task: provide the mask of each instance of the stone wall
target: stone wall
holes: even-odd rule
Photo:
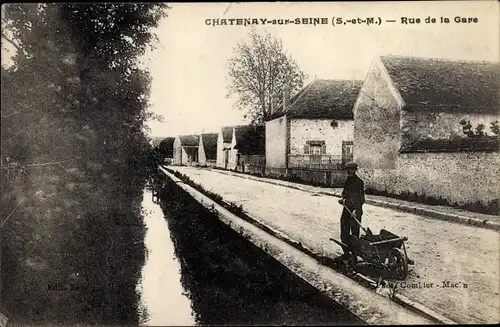
[[[221,167],[221,169],[224,165],[223,158],[224,160],[224,155],[223,151],[224,143],[222,137],[222,132],[220,131],[219,130],[217,142],[217,146],[216,163],[217,167]]]
[[[176,137],[173,144],[173,164],[176,165],[180,165],[182,164],[181,160],[182,154],[182,146],[181,148],[179,137]]]
[[[379,61],[375,61],[368,73],[354,108],[354,160],[359,163],[361,167],[365,167],[371,169],[396,169],[399,151],[401,144],[400,129],[400,105],[397,100],[390,81],[387,77]]]
[[[364,180],[367,188],[395,195],[408,193],[431,198],[446,200],[449,204],[462,206],[480,203],[485,206],[490,205],[492,201],[499,200],[500,194],[500,152],[449,152],[443,153],[429,152],[427,153],[406,153],[400,154],[399,159],[398,169],[374,169],[361,167],[359,174]]]
[[[292,169],[288,169],[288,178],[296,178],[303,182],[307,182],[309,184],[316,184],[324,186],[332,187],[336,188],[343,187],[347,174],[343,171],[331,171],[303,169]]]
[[[326,154],[335,155],[342,155],[342,141],[353,141],[354,120],[336,120],[337,126],[331,127],[332,119],[291,119],[290,128],[290,154],[304,154],[304,146],[307,141],[325,141],[326,149]]]
[[[479,124],[485,125],[485,130],[488,134],[493,135],[490,131],[489,127],[492,122],[500,120],[500,115],[470,114],[462,114],[435,112],[408,112],[403,110],[401,115],[402,119],[402,142],[411,141],[417,139],[451,139],[459,137],[466,137],[459,122],[463,119],[470,122],[474,129]]]
[[[287,175],[287,169],[285,168],[276,168],[266,167],[265,170],[265,175],[272,177],[286,177]]]
[[[265,173],[265,156],[263,155],[241,155],[240,160],[240,165],[237,166],[237,171],[248,173],[258,173],[264,175]]]
[[[225,153],[224,148],[229,148],[231,145],[231,143],[225,142],[223,142],[223,139],[222,132],[219,132],[217,143],[217,149],[216,166],[221,168],[225,168]]]
[[[203,144],[203,138],[200,134],[200,137],[198,151],[198,165],[201,166],[205,166],[207,165],[207,161],[205,151]]]
[[[229,148],[230,146],[229,155],[229,160],[227,169],[234,170],[236,169],[237,165],[237,160],[239,152],[239,150],[234,148],[236,145],[236,140],[235,129],[233,128],[232,134],[232,138]]]
[[[265,123],[266,131],[266,142],[265,146],[266,164],[266,171],[273,171],[277,169],[281,170],[286,168],[287,142],[287,121],[285,116],[267,122]]]

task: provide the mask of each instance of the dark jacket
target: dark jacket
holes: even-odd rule
[[[342,198],[345,199],[345,205],[350,208],[355,208],[360,206],[365,203],[364,184],[363,180],[356,175],[348,176],[345,181],[344,188],[342,194]]]

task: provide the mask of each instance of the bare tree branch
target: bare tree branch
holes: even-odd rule
[[[5,33],[1,33],[1,37],[3,38],[16,48],[16,50],[21,51],[19,52],[23,52],[23,50],[19,45],[15,44],[15,42],[7,36],[6,37]]]
[[[260,122],[263,117],[267,114],[271,104],[273,92],[282,92],[285,83],[289,84],[291,93],[295,93],[302,88],[305,76],[296,63],[291,57],[287,55],[283,48],[282,41],[274,37],[269,32],[261,35],[252,30],[249,35],[249,42],[239,42],[234,49],[235,53],[233,57],[229,59],[229,69],[227,77],[228,82],[227,89],[227,97],[235,94],[236,98],[235,107],[246,111],[255,122]]]
[[[0,169],[15,169],[29,167],[37,167],[53,165],[59,165],[64,168],[66,168],[60,164],[62,163],[72,161],[77,159],[81,157],[77,157],[75,158],[59,161],[49,162],[36,164],[18,165],[4,166],[0,167]]]

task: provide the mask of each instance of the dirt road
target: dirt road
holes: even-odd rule
[[[415,262],[415,266],[411,267],[408,278],[403,282],[398,282],[398,292],[459,323],[494,323],[500,321],[500,283],[498,269],[500,264],[499,253],[500,234],[495,231],[426,218],[414,214],[404,213],[380,207],[364,205],[363,223],[376,233],[383,228],[401,236],[408,236],[407,248],[409,255]],[[248,179],[225,175],[212,171],[188,167],[169,167],[185,174],[208,190],[219,194],[227,201],[243,205],[243,209],[256,219],[323,255],[335,256],[341,254],[341,249],[329,240],[330,237],[339,238],[339,219],[342,208],[335,197],[318,195]]]

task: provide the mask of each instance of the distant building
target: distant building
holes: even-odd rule
[[[249,125],[241,126],[235,127],[234,138],[232,142],[232,146],[233,158],[236,158],[234,165],[234,169],[243,172],[247,172],[265,174],[265,126]]]
[[[173,154],[174,152],[173,147],[175,139],[175,137],[166,137],[161,140],[158,145],[158,149],[163,158],[164,162],[168,164],[172,164],[173,162]]]
[[[218,134],[217,143],[217,153],[216,166],[222,168],[228,169],[229,165],[230,157],[231,143],[233,139],[234,130],[234,126],[226,126],[221,128]]]
[[[174,155],[173,162],[174,165],[188,165],[193,166],[198,165],[199,145],[200,135],[183,135],[181,136],[176,136],[173,146]]]
[[[498,137],[492,137],[488,129],[491,123],[499,120],[500,100],[500,63],[456,61],[392,56],[383,56],[375,59],[369,70],[354,108],[354,142],[356,146],[354,158],[360,165],[360,173],[364,176],[367,187],[392,194],[402,194],[406,193],[446,200],[451,203],[462,204],[479,202],[485,205],[499,199],[498,189],[500,172],[498,145]],[[490,137],[467,137],[462,130],[461,120],[470,121],[473,126],[484,124]]]
[[[218,133],[206,133],[200,135],[199,145],[198,162],[200,166],[215,166],[217,157],[217,145]]]
[[[343,163],[352,160],[354,148],[353,141],[353,116],[352,109],[363,81],[337,80],[315,80],[290,99],[289,91],[285,88],[282,103],[278,108],[275,104],[278,100],[273,101],[271,111],[265,120],[266,136],[265,152],[266,156],[266,174],[278,176],[297,176],[304,180],[311,181],[317,181],[324,184],[338,184],[338,181],[332,181],[331,170],[341,170]]]

